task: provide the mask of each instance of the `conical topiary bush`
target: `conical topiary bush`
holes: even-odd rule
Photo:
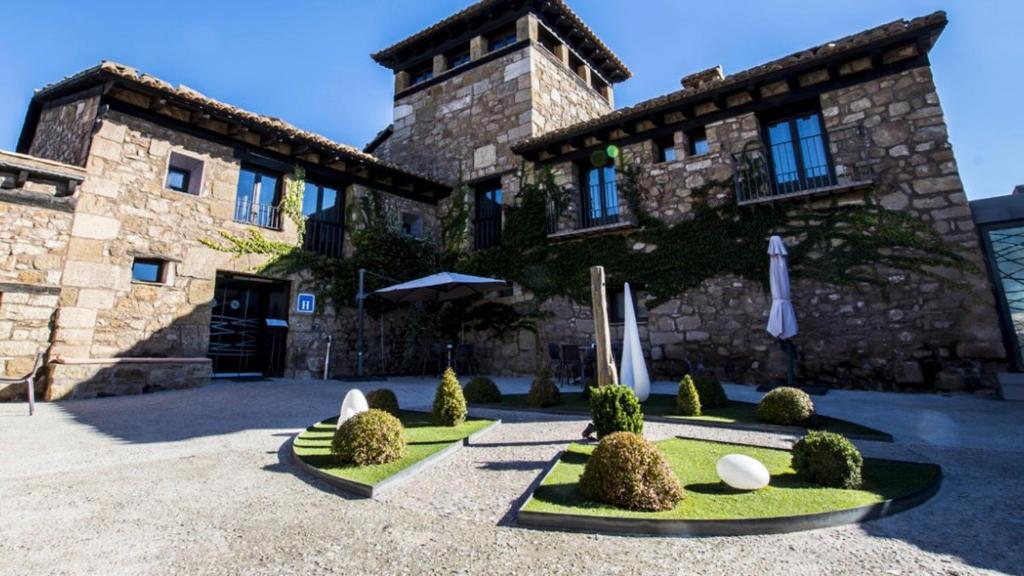
[[[701,401],[693,379],[690,375],[686,375],[680,383],[677,395],[677,413],[683,416],[700,416],[702,413]]]
[[[449,367],[444,373],[441,381],[437,388],[433,405],[432,416],[434,424],[441,426],[457,426],[465,421],[467,412],[467,404],[461,387],[453,369]]]

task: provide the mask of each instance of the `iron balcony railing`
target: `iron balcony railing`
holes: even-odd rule
[[[795,143],[785,142],[767,148],[760,146],[733,155],[735,171],[733,176],[737,203],[744,204],[803,194],[838,185],[835,172],[825,151],[825,144],[820,134],[802,138]]]
[[[588,195],[578,198],[577,211],[577,217],[570,225],[567,219],[563,220],[560,214],[565,210],[560,210],[553,206],[548,206],[547,221],[547,230],[548,234],[563,232],[579,231],[607,226],[629,221],[628,217],[622,213],[615,182],[609,182],[604,185],[596,184],[588,188]]]
[[[339,258],[343,257],[343,238],[344,230],[341,224],[326,222],[314,219],[310,219],[306,221],[303,245],[304,250],[325,256]]]
[[[258,203],[242,199],[237,199],[235,208],[234,221],[242,223],[249,224],[269,229],[280,230],[281,228],[280,208],[277,206]]]

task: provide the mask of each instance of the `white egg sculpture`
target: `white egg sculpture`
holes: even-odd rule
[[[770,479],[769,471],[761,462],[749,456],[737,454],[730,454],[719,459],[716,465],[716,471],[721,480],[732,488],[740,490],[758,490],[768,486]]]
[[[346,395],[341,405],[339,416],[337,423],[338,428],[346,421],[355,415],[369,410],[368,402],[362,392],[358,389],[352,389]]]

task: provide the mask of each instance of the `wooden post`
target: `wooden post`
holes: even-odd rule
[[[618,375],[611,349],[610,331],[607,314],[605,276],[603,267],[597,266],[591,268],[591,285],[592,301],[595,330],[597,384],[601,386],[618,384]]]

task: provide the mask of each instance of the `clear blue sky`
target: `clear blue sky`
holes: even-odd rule
[[[179,0],[175,2],[2,0],[5,27],[0,36],[0,148],[13,149],[32,90],[106,59],[123,62],[176,84],[182,83],[237,106],[278,117],[346,143],[362,146],[391,121],[391,72],[375,64],[368,55],[468,5],[472,0],[339,0],[251,1]],[[718,64],[730,73],[897,18],[922,15],[944,8],[951,22],[931,56],[960,169],[972,199],[1009,193],[1014,185],[1024,183],[1021,144],[1024,140],[1024,2],[1017,0],[861,0],[857,1],[735,0],[712,2],[668,0],[568,0],[571,5],[636,74],[617,88],[617,104],[627,105],[676,89],[682,75]]]

